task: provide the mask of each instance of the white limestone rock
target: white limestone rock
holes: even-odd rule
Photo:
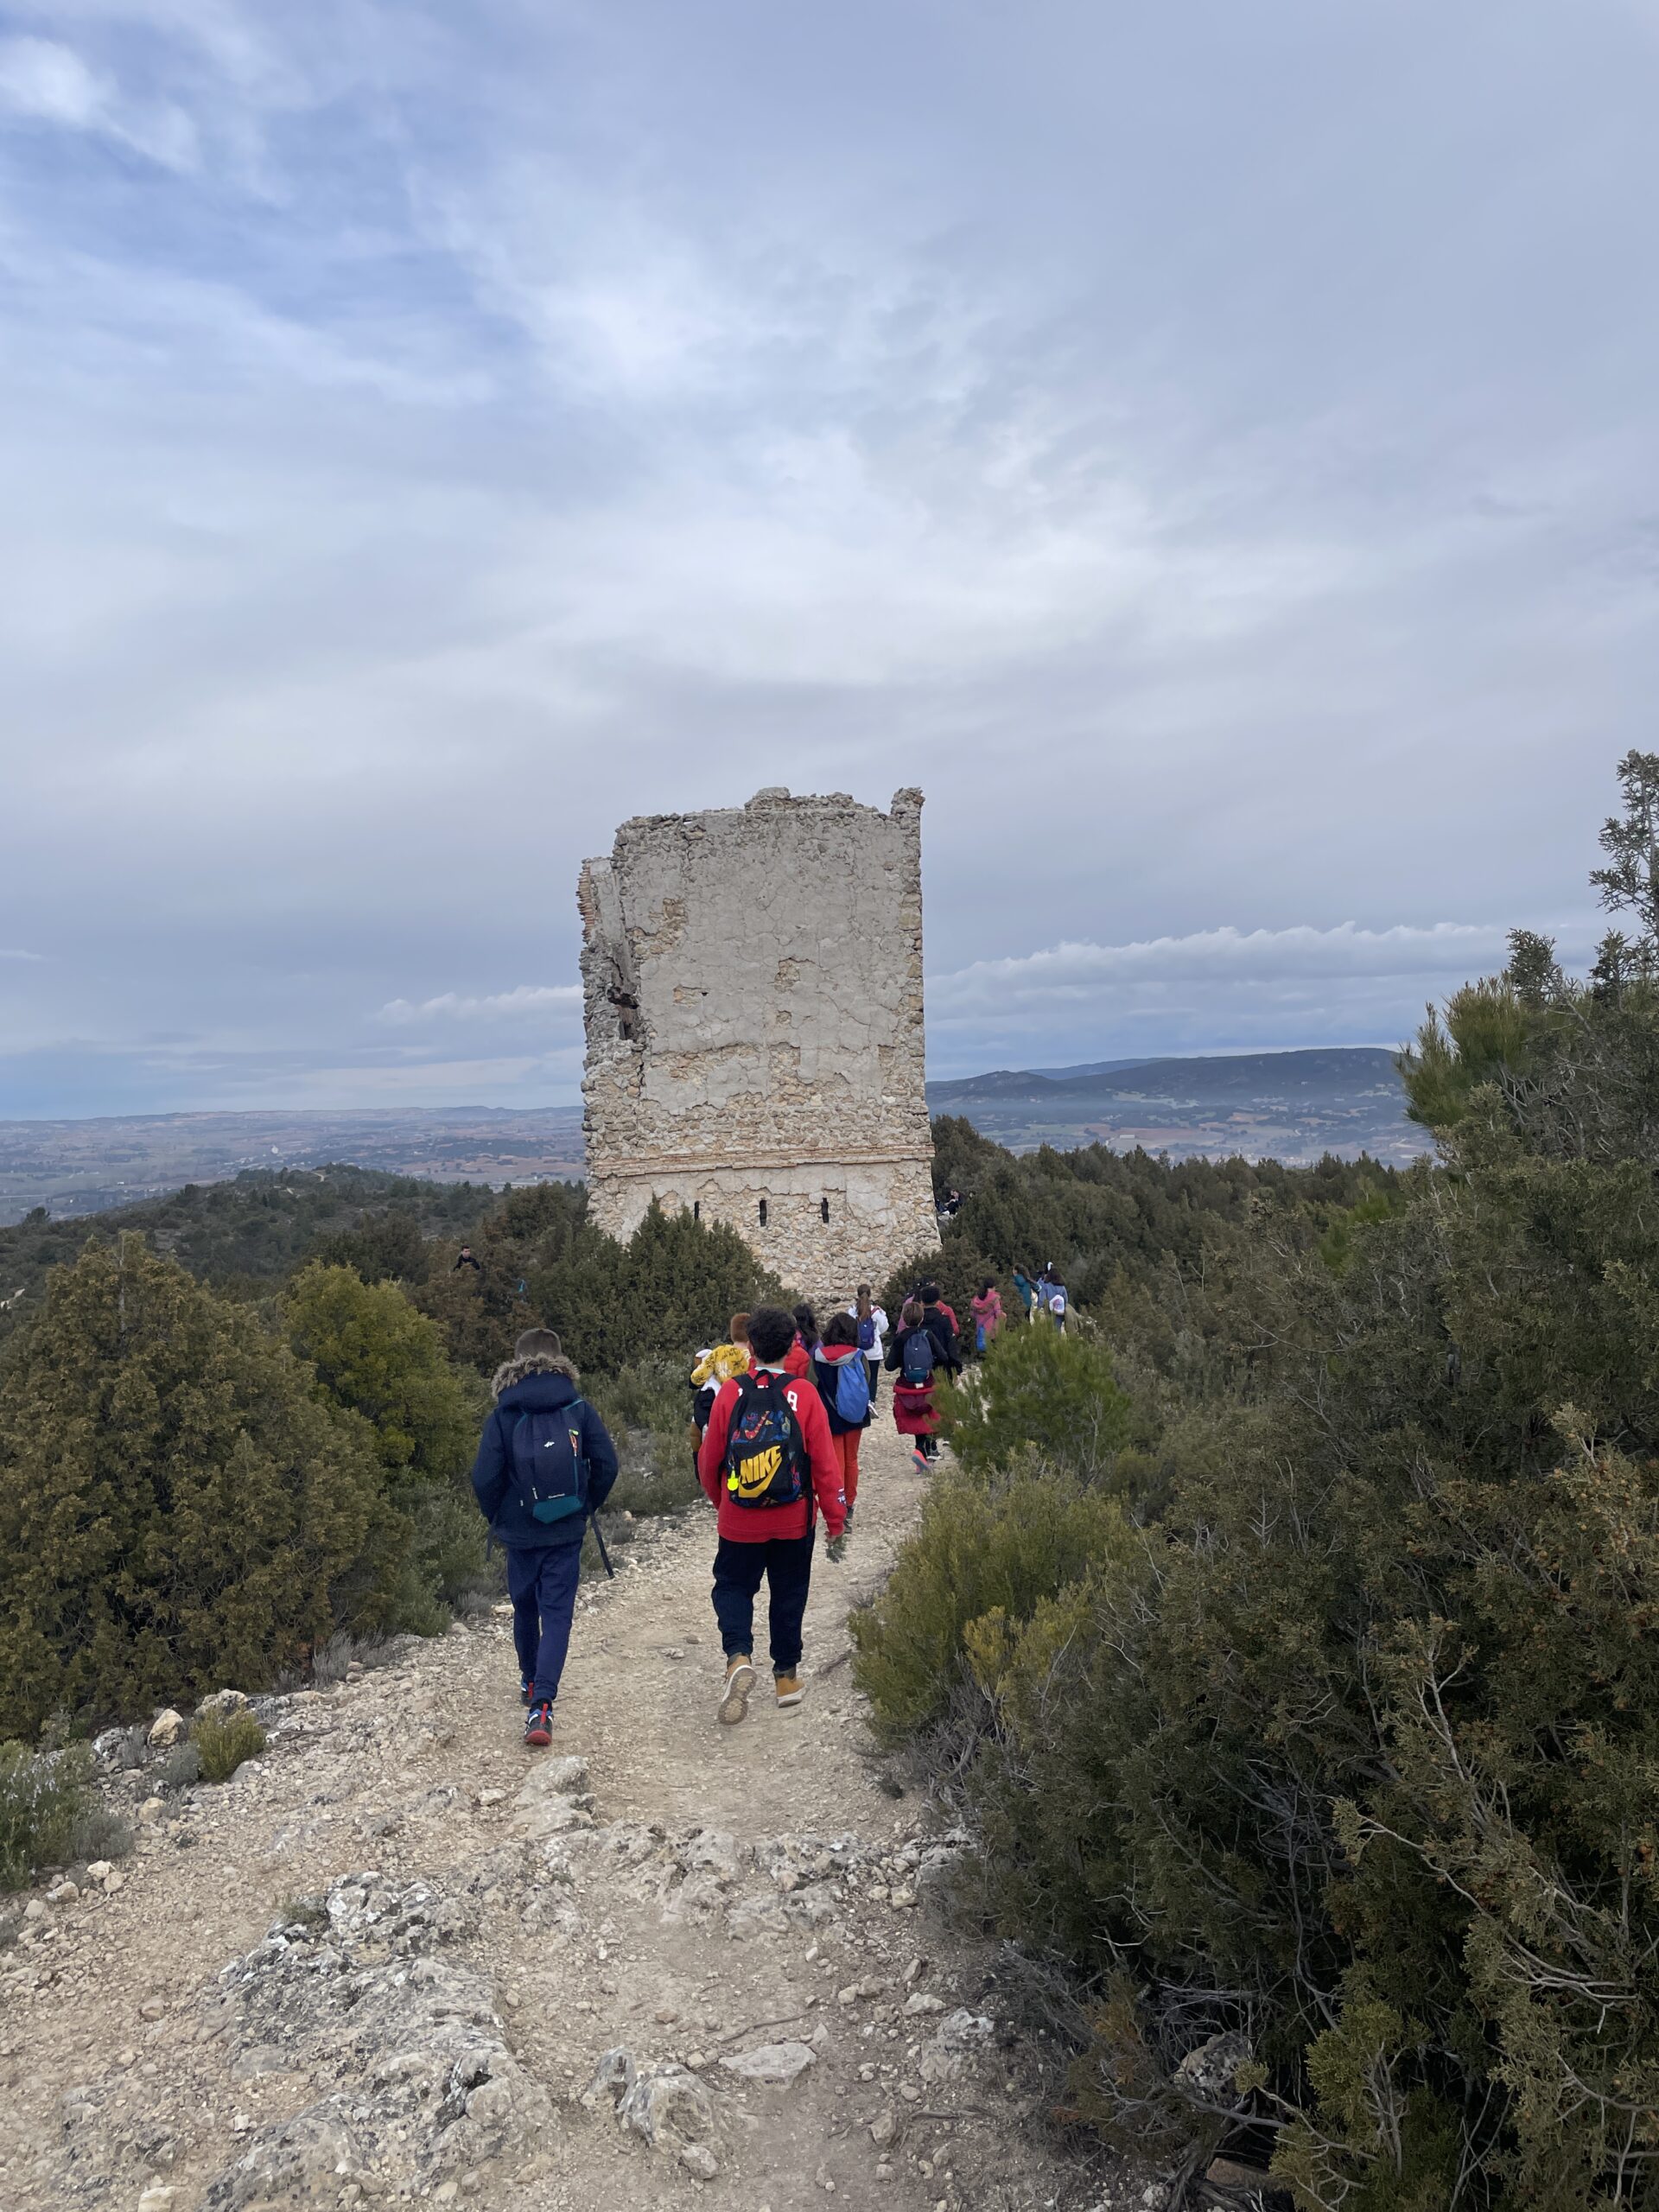
[[[722,2067],[742,2080],[788,2088],[816,2062],[816,2055],[806,2043],[793,2039],[760,2046],[746,2052],[726,2055],[721,2062]]]

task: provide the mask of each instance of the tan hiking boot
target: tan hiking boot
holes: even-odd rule
[[[790,1707],[798,1705],[804,1698],[804,1688],[798,1673],[791,1671],[775,1675],[775,1683],[777,1703],[781,1707]]]
[[[718,1711],[720,1723],[735,1726],[747,1717],[748,1700],[756,1682],[756,1670],[747,1655],[736,1655],[728,1662]]]

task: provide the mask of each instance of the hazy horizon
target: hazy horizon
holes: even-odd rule
[[[412,1103],[351,1105],[321,1100],[308,1106],[278,1106],[251,1099],[236,1106],[189,1105],[92,1114],[0,1116],[0,1124],[110,1122],[245,1114],[251,1118],[380,1116],[563,1114],[581,1117],[581,1096],[571,1100],[550,1099],[530,1106],[503,1105],[474,1099],[431,1105]],[[1312,1051],[1398,1052],[1399,1046],[1363,1040],[1350,1046],[1253,1046],[1225,1050],[1147,1054],[1144,1063],[1240,1058],[1263,1058]],[[997,1066],[974,1069],[963,1075],[943,1076],[928,1070],[927,1084],[970,1082],[977,1077],[1010,1072],[1063,1077],[1116,1056],[1107,1054],[1044,1068]],[[1124,1071],[1143,1062],[1138,1058],[1116,1062]]]

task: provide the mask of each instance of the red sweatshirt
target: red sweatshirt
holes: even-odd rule
[[[698,1474],[706,1494],[718,1507],[718,1535],[739,1541],[797,1539],[807,1534],[814,1516],[814,1496],[830,1538],[841,1535],[845,1528],[845,1507],[840,1459],[833,1443],[821,1397],[811,1381],[760,1370],[769,1389],[781,1386],[800,1427],[810,1465],[810,1492],[795,1505],[756,1509],[738,1504],[726,1489],[724,1462],[729,1423],[740,1392],[735,1379],[723,1384],[713,1407],[698,1457]]]

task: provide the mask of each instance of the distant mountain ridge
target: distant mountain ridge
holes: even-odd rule
[[[930,1104],[976,1096],[1081,1098],[1090,1095],[1203,1098],[1257,1095],[1268,1090],[1323,1094],[1334,1084],[1346,1089],[1370,1082],[1400,1090],[1394,1054],[1380,1047],[1296,1049],[1267,1053],[1141,1058],[1084,1064],[1071,1068],[992,1071],[985,1075],[928,1084]]]
[[[928,1085],[930,1112],[963,1115],[985,1135],[1022,1152],[1044,1143],[1066,1147],[1094,1142],[1185,1156],[1276,1158],[1293,1163],[1315,1160],[1328,1151],[1350,1158],[1363,1153],[1402,1166],[1429,1149],[1426,1135],[1407,1119],[1403,1091],[1392,1052],[1376,1047],[1321,1047],[1273,1052],[1092,1062],[1069,1068],[999,1071]]]

